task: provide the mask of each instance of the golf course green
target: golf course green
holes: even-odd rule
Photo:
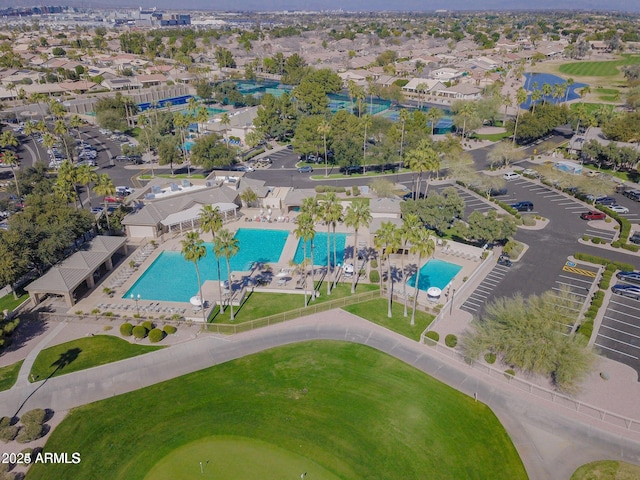
[[[369,347],[345,342],[315,341],[284,346],[232,361],[130,393],[73,409],[51,434],[44,451],[81,453],[81,464],[34,464],[26,479],[73,480],[104,478],[125,480],[160,478],[160,471],[179,472],[170,478],[202,478],[247,479],[242,466],[260,465],[268,457],[273,459],[278,477],[270,477],[255,469],[257,478],[299,478],[305,471],[315,473],[311,478],[388,479],[527,479],[525,469],[506,431],[489,408],[412,367]]]

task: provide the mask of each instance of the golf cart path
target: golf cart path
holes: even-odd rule
[[[278,346],[313,340],[329,340],[346,341],[366,345],[388,354],[471,396],[477,394],[477,399],[489,405],[506,429],[518,451],[531,479],[569,479],[574,470],[584,463],[601,459],[616,459],[640,463],[640,434],[609,426],[608,431],[595,419],[582,416],[566,408],[535,397],[482,374],[439,354],[433,349],[341,310],[334,310],[227,337],[203,335],[194,340],[136,357],[26,385],[20,384],[0,394],[0,416],[9,416],[35,408],[50,408],[58,412],[151,385]]]

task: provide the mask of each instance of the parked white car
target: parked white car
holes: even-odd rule
[[[518,173],[514,172],[506,172],[503,176],[504,179],[507,180],[512,180],[520,178],[522,176]]]
[[[629,209],[627,207],[620,205],[612,205],[608,207],[608,208],[613,211],[620,214],[625,214],[629,213]]]

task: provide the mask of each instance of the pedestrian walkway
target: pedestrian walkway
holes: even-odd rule
[[[498,380],[483,376],[481,372],[440,354],[435,350],[341,310],[333,310],[225,338],[202,335],[195,340],[130,359],[29,384],[21,383],[8,391],[0,392],[0,415],[13,415],[35,408],[50,408],[57,412],[148,386],[195,371],[283,345],[314,340],[346,341],[366,345],[393,356],[491,407],[510,435],[532,480],[569,478],[578,466],[594,459],[605,458],[640,462],[640,433],[599,423],[597,418],[586,418],[574,410],[555,404]]]
[[[18,387],[29,386],[29,374],[36,359],[39,353],[64,329],[67,324],[66,322],[61,322],[45,335],[45,336],[27,356],[22,365],[14,388]]]

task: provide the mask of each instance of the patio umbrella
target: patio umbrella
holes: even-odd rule
[[[200,306],[202,305],[202,301],[199,295],[195,295],[190,298],[190,303],[195,306]]]
[[[354,268],[353,264],[347,264],[343,267],[345,273],[350,274],[354,273]]]
[[[431,287],[427,290],[427,294],[429,298],[437,299],[441,297],[442,292],[440,288],[435,287]]]

